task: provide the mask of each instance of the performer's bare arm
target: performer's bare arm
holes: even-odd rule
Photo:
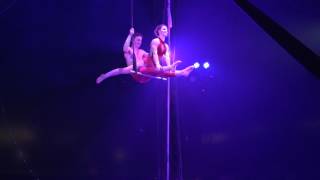
[[[127,37],[123,46],[123,49],[124,53],[129,53],[129,52],[131,49],[130,44],[132,37],[132,36],[134,33],[134,28],[131,28],[129,31],[129,33]]]

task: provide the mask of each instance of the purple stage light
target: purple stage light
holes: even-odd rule
[[[207,62],[206,61],[203,65],[203,68],[208,69],[210,66],[211,65]]]
[[[199,62],[195,62],[197,63],[194,63],[194,68],[196,68],[196,69],[200,67],[200,63]]]

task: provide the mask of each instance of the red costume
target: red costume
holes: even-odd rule
[[[154,62],[153,59],[152,55],[150,55],[143,59],[144,61],[144,66],[141,67],[137,70],[140,72],[144,74],[160,77],[166,78],[175,76],[175,73],[166,71],[167,72],[157,70]],[[167,50],[166,46],[164,41],[162,41],[159,37],[160,43],[157,48],[157,53],[160,61],[165,54]],[[145,83],[149,81],[151,79],[148,77],[143,76],[136,74],[131,74],[133,78],[137,81],[141,83]]]
[[[166,78],[169,77],[174,77],[175,75],[175,73],[174,72],[162,71],[157,70],[152,55],[150,55],[144,59],[144,66],[139,68],[139,70],[141,73],[150,75],[160,77]],[[159,37],[160,43],[157,48],[157,54],[159,58],[159,60],[166,54],[167,50],[166,46],[164,41],[162,41]]]
[[[151,78],[147,77],[137,74],[133,73],[131,73],[132,78],[136,81],[140,83],[145,83],[149,81],[150,79]]]

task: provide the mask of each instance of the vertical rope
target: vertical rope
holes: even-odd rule
[[[166,142],[167,146],[166,151],[166,180],[169,180],[170,178],[170,114],[170,84],[171,80],[172,79],[168,78],[167,87],[167,125],[166,130],[167,128]]]
[[[135,27],[134,26],[134,0],[131,0],[130,3],[131,23],[131,28]],[[134,50],[135,48],[132,40],[134,39],[131,39],[132,43],[133,51],[132,57],[133,63],[133,69],[136,73],[137,71],[137,66],[135,52]]]
[[[131,27],[135,26],[134,25],[134,20],[133,22],[134,16],[134,7],[133,0],[131,0],[130,2],[130,6],[131,10],[130,8],[131,18]]]
[[[166,151],[167,155],[166,160],[167,160],[166,167],[166,180],[170,180],[170,134],[170,126],[171,118],[170,120],[171,112],[170,114],[171,109],[170,105],[171,99],[170,101],[171,87],[171,80],[172,79],[168,78],[167,87],[167,140],[167,146]],[[166,2],[167,7],[167,11],[168,35],[168,44],[170,48],[171,46],[171,38],[170,36],[172,24],[170,8],[171,6],[170,7],[171,0],[167,0],[167,4]]]

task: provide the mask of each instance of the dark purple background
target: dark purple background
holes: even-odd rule
[[[130,0],[111,1],[93,0],[64,1],[60,0],[30,0],[17,2],[0,16],[1,78],[1,92],[2,114],[0,130],[0,141],[1,153],[0,174],[2,180],[21,179],[34,179],[38,176],[41,180],[54,179],[116,180],[129,179],[158,179],[161,149],[160,123],[165,119],[165,82],[155,80],[145,85],[137,84],[128,76],[121,76],[108,79],[99,86],[95,86],[95,78],[104,71],[125,65],[121,49],[130,27]],[[190,77],[175,79],[177,112],[181,133],[183,168],[183,175],[185,180],[249,180],[315,180],[319,179],[320,159],[319,151],[320,121],[320,82],[308,72],[259,27],[231,0],[210,1],[189,1],[175,0],[173,6],[174,26],[172,36],[177,58],[184,61],[181,68],[198,61],[209,61],[212,67],[208,71],[198,70],[192,73]],[[320,51],[320,5],[319,1],[305,0],[260,1],[252,0],[253,3],[319,55]],[[163,1],[149,0],[135,0],[134,22],[136,30],[144,34],[144,49],[149,51],[149,43],[153,36],[153,28],[163,20]],[[2,2],[0,12],[12,1],[7,0]],[[18,146],[14,145],[10,132],[14,133]]]

